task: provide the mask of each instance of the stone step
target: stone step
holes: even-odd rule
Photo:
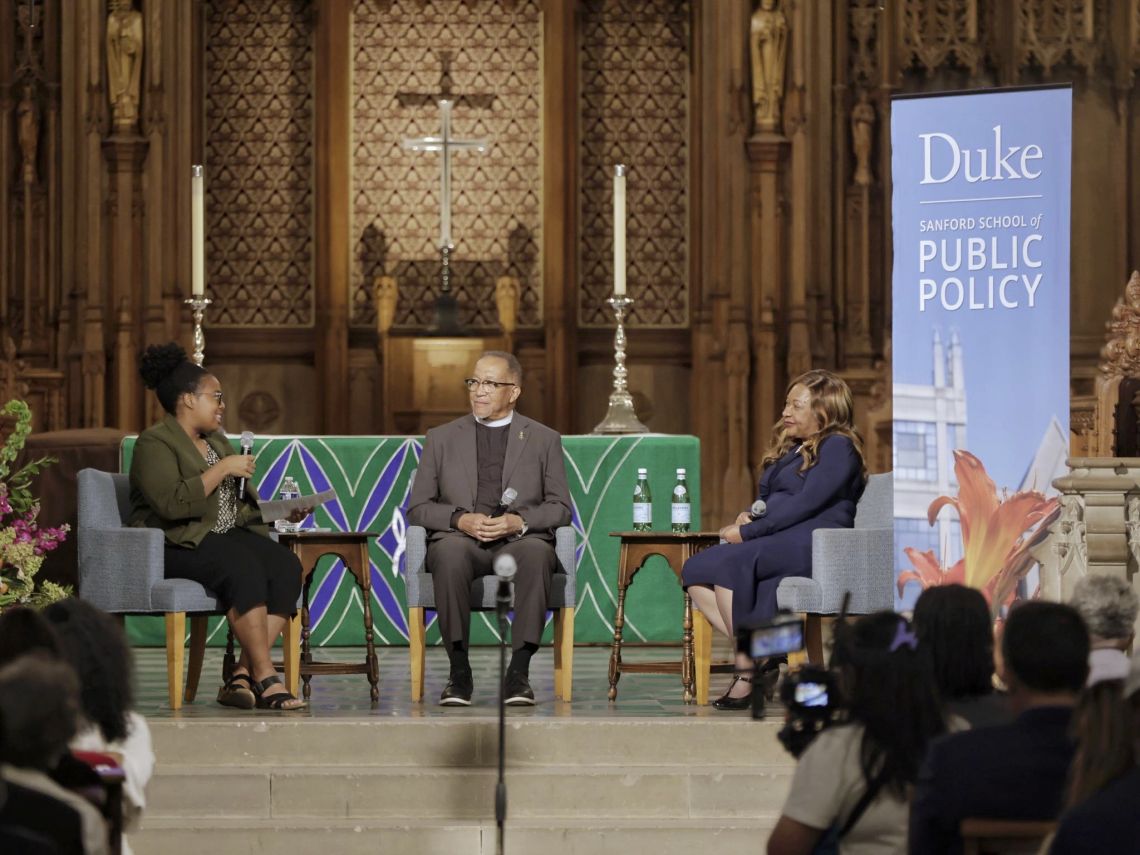
[[[260,766],[219,768],[161,765],[148,788],[147,819],[233,818],[307,820],[322,818],[350,819],[459,820],[493,820],[497,768],[439,768],[290,766],[277,769]],[[758,819],[780,812],[795,766],[788,764],[747,768],[682,765],[586,768],[580,765],[508,769],[506,778],[511,817],[531,819]]]
[[[311,719],[303,715],[280,714],[270,717],[252,711],[248,720],[150,719],[157,760],[161,766],[274,767],[304,765],[306,761],[322,766],[443,767],[495,767],[498,755],[497,719],[493,716],[401,718],[379,716]],[[729,715],[722,719],[705,716],[686,718],[571,719],[511,716],[507,721],[507,769],[538,766],[633,767],[675,763],[692,757],[711,767],[791,766],[792,760],[775,737],[782,723],[775,720],[753,721],[745,716]]]
[[[307,822],[241,819],[218,819],[202,824],[189,824],[184,820],[147,818],[142,828],[131,835],[130,842],[136,855],[163,855],[174,852],[209,852],[218,855],[250,855],[272,851],[333,853],[343,855],[382,853],[389,855],[493,855],[496,851],[496,827],[494,821],[448,823],[341,819],[315,820]],[[508,818],[505,828],[505,849],[513,853],[546,853],[550,855],[626,855],[650,851],[656,855],[691,855],[695,851],[740,852],[761,851],[778,816],[774,814],[762,818],[722,820],[533,820]]]

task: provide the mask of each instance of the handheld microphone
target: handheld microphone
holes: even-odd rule
[[[517,498],[517,492],[513,487],[509,487],[504,490],[499,503],[489,516],[493,518],[504,515]]]
[[[252,455],[252,448],[254,440],[254,434],[249,431],[243,431],[240,438],[241,454],[247,456]],[[245,500],[244,499],[247,478],[241,477],[238,482],[237,495],[239,501]]]
[[[766,514],[766,503],[763,499],[758,499],[750,506],[749,514],[754,522],[755,521]]]
[[[495,558],[493,565],[493,571],[498,580],[497,604],[502,605],[509,605],[511,597],[510,584],[517,572],[517,562],[510,554],[501,554]]]

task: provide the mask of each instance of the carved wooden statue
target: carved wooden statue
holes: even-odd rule
[[[30,185],[36,183],[36,167],[39,131],[38,110],[35,98],[35,88],[33,82],[27,81],[23,84],[21,98],[17,107],[17,132],[22,158],[22,167],[21,174],[23,182]]]
[[[851,118],[852,137],[855,162],[854,183],[860,186],[869,186],[874,182],[870,164],[876,116],[874,107],[870,102],[867,90],[860,90],[858,101],[852,109]]]
[[[761,0],[752,15],[750,39],[752,85],[754,112],[754,131],[774,132],[779,130],[781,122],[781,109],[784,91],[784,74],[787,46],[787,20],[782,8],[778,7],[777,0]]]
[[[142,14],[133,8],[132,0],[112,0],[107,23],[107,63],[109,96],[112,109],[113,123],[116,129],[130,129],[136,127],[138,118],[144,35]]]

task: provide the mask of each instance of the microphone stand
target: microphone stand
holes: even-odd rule
[[[499,736],[498,759],[498,775],[495,800],[495,810],[497,829],[497,855],[504,855],[504,828],[507,810],[507,793],[505,781],[505,679],[506,663],[507,615],[510,605],[510,581],[499,578],[496,602],[497,619],[500,637],[498,726]]]

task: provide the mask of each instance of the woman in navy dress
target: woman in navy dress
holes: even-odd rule
[[[850,389],[842,379],[828,371],[812,369],[790,383],[781,419],[773,428],[772,445],[764,455],[758,497],[766,503],[765,514],[754,520],[747,511],[720,531],[725,543],[701,552],[684,564],[682,582],[693,602],[714,628],[732,638],[736,629],[756,626],[776,616],[776,589],[783,578],[793,576],[810,577],[812,533],[819,528],[852,528],[857,504],[866,480],[861,440],[853,425],[853,401]],[[743,709],[749,707],[751,691],[751,660],[738,653],[735,676],[726,694],[713,703],[719,709]]]

